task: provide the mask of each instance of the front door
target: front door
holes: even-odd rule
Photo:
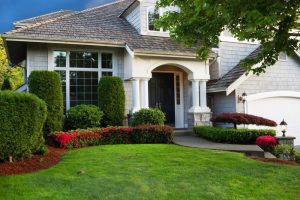
[[[149,82],[149,106],[153,108],[158,108],[163,111],[166,115],[166,124],[173,126],[175,125],[175,112],[174,91],[174,74],[172,73],[152,73],[152,77]]]

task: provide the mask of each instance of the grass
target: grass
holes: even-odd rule
[[[171,199],[207,199],[211,200],[234,199],[268,199],[273,200],[280,199],[299,199],[300,193],[300,167],[287,166],[258,162],[247,158],[241,154],[184,147],[173,145],[108,145],[106,146],[92,147],[68,152],[59,164],[49,169],[30,174],[11,176],[0,176],[0,199],[72,199]]]

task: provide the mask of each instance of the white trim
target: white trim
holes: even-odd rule
[[[229,86],[226,89],[226,93],[227,97],[229,95],[235,90],[245,81],[251,76],[250,74],[248,75],[244,74],[240,77]]]
[[[245,99],[249,102],[261,99],[271,98],[276,97],[284,97],[299,98],[300,100],[300,92],[290,91],[275,91],[271,92],[267,92],[261,93],[250,95]]]
[[[134,51],[133,51],[129,48],[127,44],[126,43],[125,48],[130,56],[133,58],[134,56]]]

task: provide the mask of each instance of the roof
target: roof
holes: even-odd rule
[[[54,12],[39,16],[22,20],[14,22],[15,27],[16,26],[23,25],[31,25],[37,23],[38,23],[52,19],[63,16],[69,14],[74,13],[77,11],[67,10],[62,10]]]
[[[130,6],[135,0],[122,0],[78,12],[62,15],[57,14],[58,16],[54,18],[50,17],[44,21],[40,21],[36,23],[26,27],[13,30],[4,34],[3,37],[11,40],[22,39],[27,39],[47,41],[88,41],[96,43],[99,42],[117,44],[125,46],[126,45],[133,51],[139,52],[186,55],[191,55],[195,56],[196,52],[194,48],[186,48],[167,37],[160,37],[140,35],[137,31],[126,19],[119,17],[129,5]]]
[[[245,74],[246,70],[245,68],[241,67],[241,62],[235,66],[221,78],[217,80],[212,80],[207,83],[207,92],[215,92],[226,91],[227,88],[243,75]],[[245,59],[249,59],[254,58],[261,52],[261,48],[259,47],[256,49],[245,58]]]

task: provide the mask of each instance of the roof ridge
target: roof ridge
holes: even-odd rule
[[[40,22],[35,23],[26,27],[21,28],[14,30],[11,31],[4,34],[10,35],[9,34],[17,33],[27,29],[37,27],[46,24],[54,22],[58,20],[63,19],[67,17],[73,16],[84,13],[90,11],[94,10],[108,6],[125,1],[127,0],[118,0],[110,3],[109,3],[94,7],[73,13],[68,14],[51,19]]]
[[[37,18],[49,16],[55,14],[62,12],[68,11],[77,12],[79,11],[70,10],[66,10],[62,9],[57,11],[52,12],[37,16],[25,19],[19,20],[20,21],[15,21],[14,24],[23,23],[24,21],[37,19]]]

